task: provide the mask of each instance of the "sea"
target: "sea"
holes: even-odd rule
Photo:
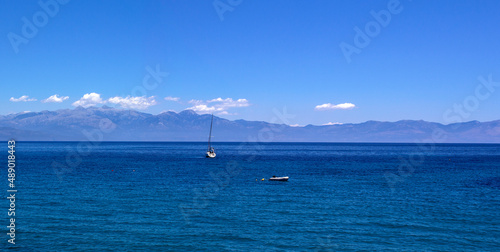
[[[213,159],[205,158],[207,143],[183,142],[15,142],[15,244],[9,243],[9,189],[7,166],[7,142],[4,148],[4,166],[0,175],[4,198],[0,203],[2,227],[0,251],[500,251],[500,144],[409,144],[371,143],[213,143],[217,156]],[[271,176],[289,176],[288,182],[268,181]]]

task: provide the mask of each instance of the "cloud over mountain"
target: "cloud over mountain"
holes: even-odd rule
[[[157,103],[154,96],[148,97],[144,96],[134,97],[129,96],[125,97],[121,97],[117,96],[108,99],[107,102],[121,106],[122,108],[131,109],[138,109],[142,110],[146,109],[151,106],[156,105]]]
[[[53,95],[48,98],[41,101],[43,103],[60,103],[70,98],[68,97],[70,96],[63,96],[59,97],[56,93],[55,95]]]
[[[219,97],[219,98],[209,100],[205,101],[199,100],[192,100],[188,102],[195,105],[187,109],[196,111],[203,114],[210,113],[216,113],[220,115],[229,114],[227,110],[231,108],[246,107],[250,106],[248,99],[240,99],[234,100],[230,98],[223,99]]]
[[[326,104],[318,105],[315,108],[315,110],[328,110],[345,109],[351,109],[355,107],[355,104],[350,103],[346,103],[338,104],[337,105],[329,103],[324,103]]]
[[[37,99],[33,98],[29,98],[29,96],[25,95],[22,96],[18,98],[11,97],[9,100],[9,101],[14,102],[24,102],[37,101]]]
[[[92,92],[92,93],[85,94],[84,96],[77,101],[72,104],[72,105],[76,107],[80,106],[85,108],[97,105],[103,103],[103,99],[101,98],[100,94]]]

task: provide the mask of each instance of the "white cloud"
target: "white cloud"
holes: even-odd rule
[[[189,109],[193,110],[197,112],[204,113],[212,113],[218,111],[222,111],[222,109],[218,109],[213,106],[208,107],[207,105],[203,104],[199,105],[196,105],[192,107],[188,108]]]
[[[9,101],[14,102],[22,102],[37,101],[37,99],[33,98],[29,98],[29,96],[25,95],[21,96],[20,98],[16,98],[12,97],[9,99]]]
[[[164,100],[171,101],[176,101],[176,102],[180,100],[180,98],[179,97],[175,97],[167,96],[169,97],[165,97]]]
[[[304,125],[294,124],[292,125],[288,125],[291,127],[304,127]]]
[[[72,104],[72,105],[76,107],[81,106],[85,108],[97,105],[98,104],[100,104],[105,103],[100,96],[101,95],[96,93],[92,92],[94,93],[86,94],[81,98],[77,101]]]
[[[157,103],[154,96],[148,97],[144,96],[132,97],[131,96],[123,97],[118,96],[110,98],[106,100],[102,99],[100,94],[92,92],[94,93],[85,94],[82,98],[72,104],[74,106],[81,106],[86,108],[92,106],[96,106],[94,105],[109,103],[116,104],[123,108],[132,109],[146,109],[151,106],[156,105]]]
[[[133,97],[128,96],[124,98],[122,97],[117,96],[108,99],[107,102],[120,105],[122,108],[133,109],[146,109],[151,106],[156,105],[157,103],[154,96],[148,97],[145,96]]]
[[[345,103],[334,105],[336,104],[327,103],[326,104],[318,105],[315,108],[315,110],[327,110],[344,109],[351,109],[355,107],[355,104],[349,103]]]
[[[58,95],[56,94],[54,95],[53,95],[48,98],[41,101],[43,103],[51,103],[55,102],[56,103],[60,103],[70,98],[68,96],[64,96],[58,97]]]
[[[329,122],[325,124],[321,124],[324,125],[341,125],[344,123],[336,122]]]
[[[239,99],[234,101],[232,98],[229,98],[223,99],[219,97],[220,98],[213,99],[206,102],[211,103],[220,103],[214,106],[220,107],[226,109],[226,108],[235,107],[246,107],[250,105],[247,99]]]
[[[234,100],[231,98],[222,99],[221,97],[214,99],[205,101],[199,100],[192,100],[188,101],[195,106],[187,108],[193,110],[202,114],[207,113],[216,113],[219,115],[232,115],[226,111],[230,108],[241,107],[246,107],[250,105],[247,99],[240,99]]]

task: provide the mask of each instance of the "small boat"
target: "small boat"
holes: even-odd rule
[[[282,177],[278,177],[274,176],[272,177],[268,180],[273,181],[288,181],[289,177],[288,176]]]
[[[216,156],[215,150],[214,149],[211,145],[211,137],[213,122],[213,113],[212,116],[210,130],[209,138],[208,143],[208,149],[206,153],[206,157],[209,158],[215,158]]]

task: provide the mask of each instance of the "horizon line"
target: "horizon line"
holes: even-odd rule
[[[500,145],[500,142],[495,143],[489,142],[417,142],[353,142],[322,142],[318,141],[296,142],[283,141],[265,142],[253,141],[255,142],[245,141],[247,142],[237,141],[212,141],[212,143],[219,143],[223,144],[248,143],[255,144],[255,143],[267,145],[276,144],[364,144],[368,145],[373,144],[383,144],[406,145],[420,145],[424,144],[449,145]],[[143,141],[136,140],[122,141],[113,141],[108,140],[106,141],[101,141],[98,143],[198,143],[206,145],[206,141]],[[43,140],[45,141],[29,140],[21,140],[9,139],[17,142],[30,143],[73,143],[88,142],[87,140],[83,141],[76,141],[72,140],[64,141],[56,140],[58,141],[51,141]]]

